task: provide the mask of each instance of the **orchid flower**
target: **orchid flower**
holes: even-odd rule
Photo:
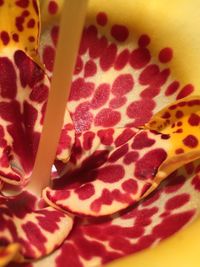
[[[13,1],[0,1],[0,30],[1,34],[0,77],[1,98],[0,105],[0,239],[0,266],[38,267],[43,266],[51,266],[96,267],[115,259],[136,252],[154,245],[174,233],[193,220],[199,214],[200,166],[200,138],[199,134],[200,118],[200,91],[191,83],[176,79],[171,67],[177,59],[173,49],[166,43],[153,51],[153,45],[158,37],[151,36],[141,28],[136,30],[136,25],[130,25],[124,15],[119,18],[108,6],[107,1],[103,1],[99,5],[96,0],[91,1],[74,72],[70,96],[66,104],[66,111],[54,166],[56,170],[52,171],[52,185],[44,189],[39,197],[28,189],[43,123],[50,85],[59,30],[59,22],[63,1],[59,0],[21,0]],[[120,0],[116,9],[120,11]],[[116,1],[109,1],[112,7]],[[142,2],[136,1],[139,8]],[[14,193],[20,189],[20,194]]]

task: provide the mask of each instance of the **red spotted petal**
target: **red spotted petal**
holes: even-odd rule
[[[120,257],[135,253],[147,248],[154,246],[166,238],[170,236],[189,224],[198,216],[200,211],[199,198],[200,183],[199,168],[200,161],[197,161],[181,168],[169,176],[168,180],[163,182],[159,188],[146,199],[136,205],[131,206],[126,210],[117,214],[113,217],[109,216],[102,218],[79,219],[77,222],[70,235],[61,247],[50,256],[33,265],[33,267],[46,266],[50,264],[54,267],[63,267],[63,262],[69,266],[85,267],[90,266],[96,267],[111,261]]]
[[[47,255],[56,249],[62,243],[69,233],[72,227],[73,219],[69,216],[60,211],[54,209],[50,207],[41,208],[37,207],[38,202],[36,198],[28,192],[24,191],[19,195],[15,197],[10,197],[0,196],[0,219],[1,223],[0,232],[0,245],[5,246],[14,242],[20,244],[20,253],[26,260],[37,259],[46,255]]]

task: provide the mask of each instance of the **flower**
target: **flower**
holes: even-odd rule
[[[0,229],[0,265],[6,264],[10,261],[19,262],[14,265],[29,266],[29,261],[38,260],[30,265],[81,266],[96,266],[114,259],[146,248],[174,233],[194,218],[196,210],[190,206],[189,201],[197,201],[190,191],[194,190],[199,171],[200,139],[198,135],[200,120],[200,98],[197,90],[190,83],[183,86],[174,79],[168,66],[173,59],[173,50],[169,47],[162,48],[158,56],[159,62],[156,62],[149,48],[151,41],[149,35],[144,34],[136,38],[132,30],[123,24],[117,24],[111,20],[105,12],[97,12],[95,21],[87,23],[84,30],[72,84],[70,97],[66,107],[66,112],[55,163],[57,169],[52,178],[53,185],[43,190],[41,199],[26,188],[31,174],[41,131],[52,71],[59,28],[57,22],[62,6],[62,1],[41,1],[40,6],[38,1],[18,1],[12,2],[1,3],[0,12],[7,18],[1,30],[2,52],[0,59],[2,74],[0,78],[1,92],[0,112],[1,120],[1,178],[2,193],[0,197],[1,222]],[[18,188],[22,190],[19,195],[8,196]],[[160,190],[156,189],[165,178],[171,174],[165,185],[162,182]],[[155,190],[151,196],[138,204],[140,200]],[[134,45],[131,40],[138,40]],[[188,177],[193,180],[185,182]]]

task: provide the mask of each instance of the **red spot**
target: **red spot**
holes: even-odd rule
[[[140,159],[136,162],[135,167],[135,171],[134,173],[137,178],[141,180],[149,179],[154,178],[156,174],[158,169],[167,156],[167,154],[163,149],[159,148],[157,149],[155,149],[148,152]]]
[[[97,23],[101,26],[105,26],[107,23],[108,19],[106,13],[102,12],[99,12],[96,17],[96,19]]]
[[[9,35],[6,31],[2,31],[1,34],[1,38],[4,45],[7,45],[9,43],[10,39]]]
[[[116,138],[115,143],[116,147],[123,145],[125,143],[131,139],[135,134],[136,133],[132,130],[128,128],[126,129]]]
[[[112,144],[113,142],[113,136],[114,130],[112,129],[106,129],[104,130],[99,130],[97,134],[100,139],[101,143],[104,145],[108,145],[108,146]]]
[[[187,174],[192,174],[194,171],[194,166],[193,162],[191,162],[187,164],[186,163],[185,167]]]
[[[33,28],[35,25],[35,20],[34,19],[30,19],[27,24],[28,29],[29,28]]]
[[[61,253],[57,256],[55,260],[56,264],[57,267],[62,267],[64,262],[67,266],[79,267],[83,267],[82,263],[77,255],[77,248],[73,246],[74,245],[68,243],[64,243],[62,246]]]
[[[54,26],[51,31],[51,37],[54,44],[56,47],[57,44],[59,31],[59,27],[58,26]]]
[[[190,116],[189,120],[188,118],[188,123],[192,126],[196,126],[200,125],[200,116],[199,116],[196,114],[192,113]]]
[[[103,106],[108,101],[110,92],[110,85],[105,83],[104,84],[100,84],[96,90],[94,95],[91,101],[91,106],[93,109],[97,109]]]
[[[184,153],[184,150],[181,148],[179,148],[175,150],[176,155],[177,154],[181,154]]]
[[[139,153],[135,151],[130,151],[132,152],[127,153],[127,155],[125,155],[124,159],[124,163],[128,165],[136,161],[139,157]]]
[[[188,101],[188,105],[189,107],[197,105],[200,105],[200,100],[195,99],[195,100]],[[179,104],[180,106],[180,103]]]
[[[111,29],[111,33],[112,37],[116,39],[116,40],[120,42],[124,42],[128,37],[129,36],[129,32],[127,28],[128,27],[126,27],[122,25],[116,25],[118,24],[114,25],[113,25]]]
[[[138,45],[141,47],[145,47],[149,45],[150,43],[150,39],[148,35],[141,35],[138,41]]]
[[[117,182],[124,177],[125,172],[123,166],[119,165],[111,165],[98,169],[97,178],[98,179],[106,183],[113,183]]]
[[[94,90],[94,83],[89,82],[85,82],[83,78],[76,78],[78,79],[74,80],[71,86],[71,90],[69,99],[70,101],[75,100],[81,100],[79,99],[90,97]]]
[[[83,143],[83,149],[86,150],[90,150],[92,147],[93,141],[95,137],[95,134],[92,132],[85,132],[83,135],[83,140],[84,138]]]
[[[151,58],[149,50],[145,48],[138,48],[134,50],[133,50],[130,56],[130,61],[129,61],[131,66],[136,69],[138,69],[142,68],[149,63],[149,62]]]
[[[53,71],[54,62],[55,56],[55,50],[54,48],[50,46],[46,46],[44,49],[43,54],[43,61],[47,69],[51,72]]]
[[[171,83],[167,88],[165,92],[165,95],[168,96],[169,96],[175,93],[178,89],[180,85],[181,84],[177,81],[175,81]]]
[[[95,63],[93,62],[95,61],[89,60],[88,60],[85,65],[84,76],[84,77],[88,77],[93,76],[95,75],[97,71],[97,67]]]
[[[119,97],[125,94],[126,94],[132,90],[134,85],[134,81],[132,75],[130,74],[122,74],[118,76],[113,83],[111,92],[116,96]]]
[[[131,147],[134,149],[142,149],[147,147],[151,147],[155,142],[155,140],[153,139],[148,138],[148,136],[146,132],[142,132],[138,134],[136,134]]]
[[[12,63],[8,58],[4,57],[0,57],[0,67],[1,71],[0,80],[0,93],[1,97],[6,98],[12,99],[16,97],[17,90],[16,77],[17,79],[14,67]]]
[[[50,1],[48,7],[48,9],[49,13],[53,15],[57,13],[58,9],[58,4],[54,1]]]
[[[127,102],[127,98],[124,96],[122,97],[117,97],[112,99],[109,104],[109,107],[113,109],[117,109],[121,107]]]
[[[120,112],[114,111],[113,110],[108,108],[104,108],[97,114],[94,121],[96,127],[97,126],[108,127],[112,127],[116,125],[120,120],[121,119],[121,115]]]
[[[76,188],[75,193],[79,196],[77,197],[81,200],[85,200],[88,199],[92,196],[94,195],[95,191],[94,186],[91,184],[86,184],[84,185],[83,185],[77,189]]]
[[[150,64],[152,65],[148,65],[142,72],[139,77],[139,80],[140,84],[145,85],[150,84],[153,80],[154,82],[155,77],[159,74],[160,71],[158,66],[154,64]]]
[[[184,86],[179,93],[176,98],[177,99],[181,99],[191,94],[194,90],[194,89],[193,85],[189,84],[185,86]]]
[[[118,160],[125,155],[128,151],[128,144],[126,144],[122,146],[114,151],[110,156],[108,160],[110,162],[114,162]]]
[[[82,71],[83,67],[83,62],[80,56],[77,57],[76,65],[74,70],[74,74],[78,74]]]
[[[181,207],[187,203],[190,199],[190,195],[185,193],[184,193],[180,195],[177,195],[173,197],[166,202],[165,207],[168,210],[172,210],[177,209]]]
[[[130,179],[122,183],[122,186],[123,190],[131,194],[136,194],[138,190],[138,185],[136,181],[132,179]]]
[[[183,141],[184,145],[191,148],[195,148],[198,144],[198,140],[195,136],[191,135],[188,135],[187,137],[183,139]]]
[[[184,212],[176,214],[171,215],[167,217],[159,224],[155,226],[153,230],[153,234],[158,238],[164,239],[173,234],[182,228],[185,224],[189,222],[194,215],[194,211],[186,211],[188,212]]]
[[[143,98],[153,98],[159,94],[161,89],[158,87],[157,88],[153,86],[151,86],[147,88],[141,92],[140,96]]]
[[[103,36],[99,39],[96,37],[94,41],[90,43],[89,53],[90,57],[95,59],[96,58],[101,57],[99,56],[103,55],[104,51],[106,51],[106,48],[108,43],[107,39]]]
[[[48,87],[46,85],[42,84],[41,84],[37,86],[34,86],[32,91],[30,95],[30,99],[33,101],[35,101],[39,103],[41,103],[47,100],[48,94]]]
[[[24,28],[23,25],[24,21],[24,17],[22,16],[18,16],[20,17],[16,17],[15,22],[15,24],[19,32],[22,32]]]
[[[33,36],[29,36],[28,40],[31,42],[34,42],[35,41],[35,37]]]
[[[128,62],[129,60],[130,53],[128,49],[123,50],[119,55],[118,54],[116,60],[114,64],[114,68],[117,70],[119,70],[123,69]]]
[[[177,117],[175,118],[179,118],[178,119],[183,117],[184,115],[184,113],[180,110],[178,110],[175,115]]]
[[[19,35],[15,33],[12,35],[13,40],[16,42],[20,41],[19,40]]]
[[[135,119],[134,124],[135,127],[140,126],[142,126],[149,121],[152,116],[152,112],[155,107],[155,102],[151,99],[143,99],[131,103],[128,107],[127,110],[127,114],[129,118],[133,118]]]
[[[200,176],[198,175],[197,175],[193,178],[192,183],[192,184],[196,190],[200,192]]]
[[[166,111],[162,116],[163,117],[161,118],[168,119],[172,116],[171,115],[170,113]]]
[[[116,56],[117,50],[117,46],[114,44],[110,44],[103,52],[100,58],[100,67],[101,67],[103,71],[107,71],[111,68],[114,63]]]
[[[1,7],[4,3],[4,0],[0,0],[0,5]]]
[[[74,122],[76,133],[84,131],[89,130],[93,120],[93,116],[91,112],[88,110],[90,110],[90,106],[89,102],[86,102],[79,104],[75,112],[72,116]]]
[[[40,253],[45,254],[45,244],[47,240],[46,238],[38,227],[37,225],[30,221],[22,225],[22,228],[26,235],[27,239],[30,243],[31,245],[36,247],[40,252]],[[28,256],[32,256],[34,255],[30,255]]]
[[[161,63],[166,63],[170,61],[172,59],[173,55],[173,50],[171,48],[165,47],[167,48],[162,49],[159,54],[159,59]]]
[[[22,8],[27,8],[29,4],[29,0],[18,0],[17,2],[16,0],[16,5]]]

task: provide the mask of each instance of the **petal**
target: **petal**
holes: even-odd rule
[[[12,244],[6,247],[0,247],[0,266],[2,266],[2,267],[7,265],[10,261],[14,259],[17,254],[19,250],[19,245],[15,244]]]
[[[0,196],[0,215],[1,219],[0,234],[0,244],[9,244],[15,242],[20,244],[20,252],[25,260],[37,259],[46,255],[47,255],[56,249],[64,240],[71,230],[73,218],[64,213],[49,207],[40,208],[36,206],[38,201],[34,196],[25,191],[16,197],[10,197]]]
[[[48,257],[32,265],[35,267],[39,267],[51,265],[53,267],[62,267],[64,262],[65,266],[89,267],[96,267],[111,261],[120,257],[139,252],[144,249],[152,247],[156,245],[164,239],[170,236],[189,224],[199,215],[200,209],[199,201],[200,197],[199,193],[200,189],[200,177],[199,170],[200,162],[199,160],[189,165],[186,165],[170,175],[168,180],[161,184],[158,190],[136,205],[131,206],[126,210],[113,216],[109,216],[102,218],[95,218],[79,219],[75,225],[70,235],[59,249]]]

